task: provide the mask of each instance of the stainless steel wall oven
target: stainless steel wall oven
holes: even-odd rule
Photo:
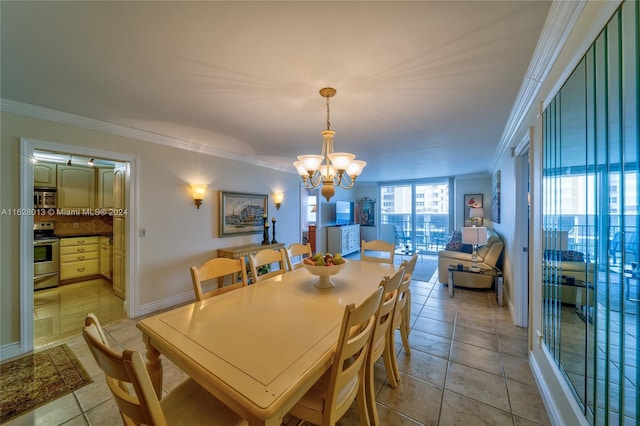
[[[34,248],[34,290],[38,290],[58,286],[59,282],[59,238],[54,236],[54,226],[53,222],[42,222],[40,223],[34,223],[34,240],[33,244]]]

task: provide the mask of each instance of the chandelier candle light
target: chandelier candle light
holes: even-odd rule
[[[333,139],[335,132],[330,129],[330,116],[329,99],[336,94],[336,90],[332,88],[324,88],[319,91],[321,96],[326,98],[327,112],[327,130],[322,131],[323,141],[321,155],[299,155],[297,161],[293,163],[303,181],[305,188],[314,188],[322,185],[321,193],[328,202],[335,193],[335,187],[339,186],[346,190],[352,188],[356,180],[366,165],[365,161],[355,160],[356,156],[350,153],[342,152],[334,152]]]

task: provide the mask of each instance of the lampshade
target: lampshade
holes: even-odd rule
[[[472,208],[474,207],[470,208],[469,217],[472,218],[482,218],[484,217],[484,213],[483,208],[480,207],[476,208]]]
[[[463,227],[462,232],[462,239],[463,243],[468,244],[475,245],[482,245],[486,244],[488,239],[486,227]]]

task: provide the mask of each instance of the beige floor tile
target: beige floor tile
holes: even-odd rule
[[[122,419],[116,403],[112,398],[86,412],[86,415],[91,425],[118,425],[122,424]]]
[[[453,340],[477,346],[494,351],[499,351],[498,338],[497,334],[468,327],[456,322],[455,329],[453,335]]]
[[[439,425],[443,426],[466,425],[471,425],[478,426],[482,425],[491,426],[513,426],[512,416],[509,412],[502,410],[496,408],[447,390],[444,392]]]
[[[398,368],[402,374],[401,379],[405,374],[415,378],[423,380],[441,387],[444,386],[447,364],[447,360],[421,351],[412,351],[410,356],[402,352],[398,356]]]
[[[479,369],[499,376],[503,376],[503,371],[500,353],[495,351],[472,345],[461,342],[453,341],[451,350],[450,361]]]
[[[538,391],[536,387],[527,385],[517,382],[511,380],[507,380],[507,385],[511,407],[513,414],[518,416],[535,422],[544,425],[550,425],[550,422],[541,399]]]
[[[495,324],[492,318],[480,318],[476,316],[471,315],[467,315],[459,312],[456,319],[456,326],[460,325],[482,331],[493,333],[495,332]]]
[[[512,380],[531,386],[536,386],[534,377],[531,371],[528,358],[515,357],[507,354],[502,354],[503,364],[506,378]]]
[[[443,337],[413,329],[410,334],[410,346],[412,350],[417,350],[431,354],[439,357],[448,359],[450,350],[451,340]]]
[[[509,336],[498,334],[498,338],[500,346],[500,351],[506,354],[524,358],[528,357],[528,343],[526,339],[516,338]]]
[[[451,362],[450,361],[444,388],[500,409],[506,411],[510,411],[506,385],[504,378],[474,368]]]
[[[408,376],[403,376],[395,389],[386,386],[382,388],[377,397],[378,402],[413,419],[418,422],[427,425],[437,425],[438,419],[438,415],[441,403],[443,389],[418,379]]]
[[[535,422],[515,415],[513,417],[515,426],[541,426],[540,423]],[[613,424],[618,424],[616,423],[610,423]]]
[[[417,426],[422,424],[404,415],[381,404],[377,404],[378,415],[379,419],[381,425],[406,426]]]
[[[429,306],[422,307],[422,309],[419,316],[421,317],[430,318],[442,321],[453,323],[455,320],[457,312],[457,306],[450,308],[441,308]]]
[[[422,331],[437,335],[442,337],[451,338],[453,333],[453,323],[447,322],[425,317],[419,317],[413,325],[413,329]]]
[[[77,398],[83,411],[87,411],[111,399],[112,395],[108,387],[103,372],[93,377],[93,382],[74,392]]]

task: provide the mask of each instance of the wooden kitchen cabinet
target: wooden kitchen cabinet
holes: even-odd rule
[[[63,209],[95,209],[95,169],[92,167],[57,165],[57,207]]]
[[[114,207],[113,196],[113,189],[114,169],[110,167],[109,168],[103,167],[99,167],[96,169],[97,175],[97,208],[102,209],[110,209]]]
[[[100,274],[105,278],[111,280],[112,276],[112,243],[110,237],[99,237],[100,245]]]
[[[34,187],[45,188],[56,188],[57,177],[57,173],[56,164],[43,162],[39,162],[33,165],[34,179]]]
[[[332,226],[327,228],[327,239],[328,251],[333,254],[340,252],[343,256],[360,250],[360,224],[352,224],[354,225]]]
[[[60,238],[60,279],[63,280],[82,278],[99,274],[99,266],[100,262],[99,255],[99,237],[95,236],[89,237],[70,237]]]

